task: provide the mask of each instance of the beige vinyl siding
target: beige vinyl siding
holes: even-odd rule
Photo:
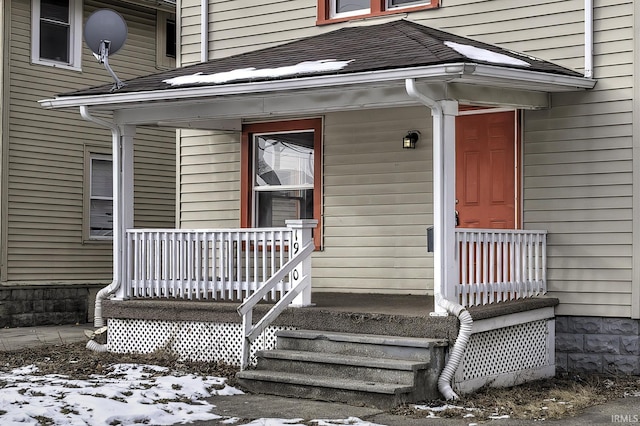
[[[433,268],[432,255],[426,252],[426,227],[432,224],[432,186],[431,115],[426,108],[418,107],[326,114],[324,122],[323,170],[324,206],[324,250],[313,255],[314,290],[333,291],[424,294],[432,289]],[[422,135],[415,150],[402,149],[401,140],[408,129],[418,129]]]
[[[629,2],[607,2],[606,6],[596,2],[595,17],[594,76],[599,80],[594,90],[587,93],[554,95],[552,99],[553,108],[548,111],[527,112],[525,116],[524,151],[524,217],[527,228],[548,229],[548,275],[550,295],[561,299],[557,314],[631,317],[633,250],[632,234],[633,224],[632,138],[633,68],[633,4]]]
[[[6,276],[7,246],[6,242],[7,226],[6,216],[7,206],[7,184],[8,146],[6,142],[8,140],[7,129],[7,109],[5,106],[5,102],[8,85],[8,56],[7,52],[10,33],[9,15],[7,11],[9,10],[9,2],[4,0],[0,0],[0,23],[2,26],[0,29],[0,283],[6,280]]]
[[[239,226],[240,220],[240,136],[239,132],[220,132],[185,130],[181,130],[182,138],[179,155],[180,159],[180,213],[179,223],[181,228],[235,228]]]
[[[12,0],[12,35],[10,59],[9,110],[8,157],[7,268],[7,283],[108,282],[111,278],[111,245],[109,241],[83,243],[83,186],[85,145],[111,150],[111,131],[83,120],[77,110],[51,111],[41,108],[37,101],[61,93],[111,81],[111,77],[95,59],[87,47],[83,47],[82,72],[30,64],[30,0]],[[175,223],[175,132],[166,130],[138,129],[135,150],[136,226],[173,227]],[[85,17],[98,8],[110,7],[125,16],[129,29],[129,36],[124,48],[109,60],[121,80],[155,71],[155,11],[118,3],[85,2]]]
[[[183,66],[200,62],[201,58],[201,24],[201,0],[188,0],[181,2],[182,6],[179,15],[179,22],[180,28],[179,32],[180,44],[179,52],[180,58],[180,65]]]

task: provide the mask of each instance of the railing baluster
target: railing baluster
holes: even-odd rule
[[[267,279],[267,262],[266,264],[267,259],[265,251],[267,250],[266,241],[266,235],[263,230],[260,234],[260,241],[261,249],[260,253],[261,257],[261,274],[262,278],[261,282],[264,283]],[[271,300],[273,300],[273,289],[270,293]]]
[[[258,287],[258,233],[254,232],[252,236],[253,246],[253,272],[252,291],[255,291]]]
[[[219,233],[214,231],[211,235],[211,245],[212,257],[211,261],[212,269],[212,298],[216,301],[219,297],[220,285],[219,274],[220,276],[219,267],[219,254],[218,241]]]
[[[236,300],[243,300],[243,289],[241,275],[241,261],[242,263],[241,253],[242,249],[241,244],[241,239],[240,232],[236,232],[233,234],[234,238],[234,244],[236,256],[235,262],[235,266],[236,270],[235,272]]]
[[[221,233],[221,266],[220,271],[222,275],[223,279],[224,298],[227,300],[232,300],[232,286],[230,282],[230,278],[228,270],[228,263],[231,261],[228,259],[229,243],[229,239],[228,232]]]
[[[250,245],[249,234],[247,231],[242,234],[242,241],[244,252],[244,260],[243,281],[245,290],[248,298],[250,294],[252,294],[253,290],[250,284],[249,275],[249,267],[250,263],[249,263],[251,251]]]
[[[269,275],[271,276],[277,270],[275,262],[276,258],[275,242],[276,236],[275,231],[270,231],[269,233],[270,237],[269,242],[269,258],[270,268]],[[283,289],[282,280],[275,285],[276,292],[279,292],[280,295],[284,294]]]

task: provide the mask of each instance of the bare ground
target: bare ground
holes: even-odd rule
[[[449,404],[463,408],[451,408],[435,413],[441,417],[460,417],[468,413],[474,414],[474,421],[481,421],[496,416],[507,415],[511,418],[536,420],[566,418],[574,415],[585,408],[617,398],[640,395],[640,376],[567,375],[562,377],[537,381],[506,389],[485,388]],[[128,354],[98,353],[86,349],[83,342],[27,348],[16,351],[0,352],[0,370],[5,371],[32,364],[37,366],[40,374],[61,374],[77,379],[84,379],[93,374],[107,373],[110,365],[118,363],[141,363],[165,366],[175,371],[229,378],[229,384],[237,386],[234,379],[237,369],[223,363],[191,362],[180,361],[174,354],[166,351],[158,351],[151,354]],[[392,413],[413,417],[425,417],[425,411],[417,409],[413,404],[395,408]],[[445,401],[426,401],[425,405],[435,407],[444,405]]]

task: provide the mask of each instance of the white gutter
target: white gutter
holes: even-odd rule
[[[540,90],[548,91],[566,89],[590,89],[595,85],[595,81],[579,77],[566,76],[500,67],[463,63],[377,71],[340,75],[331,75],[288,79],[275,81],[255,82],[184,88],[178,88],[137,92],[114,93],[95,95],[68,96],[38,101],[45,108],[53,108],[76,107],[82,105],[94,105],[99,106],[119,104],[212,97],[313,89],[361,84],[385,83],[410,79],[429,79],[441,81],[449,81],[454,79],[469,78],[470,83],[476,78],[484,79],[503,80],[509,83],[527,81],[527,90],[534,90],[533,85],[540,84]]]
[[[593,0],[585,0],[584,13],[585,17],[584,42],[585,51],[584,78],[593,78],[593,33],[594,29]]]
[[[443,181],[445,174],[445,162],[443,156],[445,139],[444,130],[444,112],[440,103],[418,91],[414,79],[405,79],[405,87],[408,95],[417,100],[422,104],[431,109],[433,118],[433,139],[434,199],[433,203],[434,207],[433,221],[434,225],[434,292],[436,315],[442,314],[442,310],[457,317],[460,322],[459,333],[446,365],[438,378],[438,388],[446,400],[460,398],[452,389],[451,380],[463,357],[467,344],[472,332],[472,320],[470,315],[463,306],[446,299],[447,293],[447,280],[449,280],[449,274],[446,270],[445,260],[447,253],[444,246],[445,240],[445,214],[448,214],[445,201],[446,195]]]
[[[120,148],[121,132],[119,127],[113,123],[94,117],[91,115],[87,106],[80,106],[80,114],[85,120],[110,129],[112,133],[113,194],[113,269],[112,273],[113,277],[111,284],[100,290],[97,294],[95,304],[94,327],[104,327],[104,322],[102,315],[102,300],[108,297],[117,291],[121,284],[121,257],[122,235],[120,231],[121,223],[120,204],[120,199],[121,175],[119,166],[120,164]]]
[[[201,62],[208,62],[208,37],[209,33],[208,12],[208,0],[201,0],[201,41],[200,39],[201,47]]]

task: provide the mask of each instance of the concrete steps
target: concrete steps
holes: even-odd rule
[[[257,352],[257,368],[238,373],[237,378],[244,387],[253,392],[340,402],[356,405],[367,405],[386,409],[405,402],[412,402],[438,398],[437,378],[444,365],[446,345],[445,340],[303,330],[293,331],[283,331],[278,333],[276,350]]]

